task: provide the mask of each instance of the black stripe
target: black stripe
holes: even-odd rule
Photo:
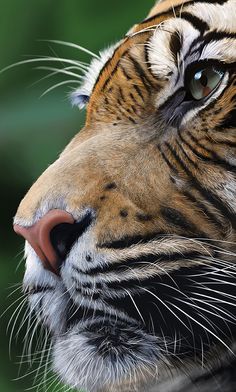
[[[213,223],[221,227],[223,232],[225,232],[225,224],[227,223],[220,222],[222,221],[218,219],[203,203],[198,200],[188,191],[182,191],[183,195],[188,198],[191,202],[195,203],[199,209],[203,211],[206,216],[210,218]],[[172,170],[175,175],[178,175],[178,173],[175,167],[170,163],[168,159],[162,150],[160,149],[162,156],[165,161],[170,169]]]
[[[163,232],[155,232],[157,233],[152,233],[148,235],[144,236],[140,235],[132,236],[127,236],[123,237],[118,240],[112,242],[100,244],[97,245],[98,248],[119,249],[123,249],[128,248],[133,245],[142,244],[144,244],[152,240],[158,240],[163,239],[163,237],[167,234]]]
[[[209,30],[209,26],[207,23],[196,16],[187,12],[182,12],[181,15],[181,19],[184,19],[190,23],[195,29],[199,30],[202,35],[206,30]]]
[[[71,301],[70,302],[68,308],[68,313],[66,319],[66,325],[67,329],[76,324],[79,322],[84,321],[88,319],[92,320],[96,320],[97,317],[101,317],[105,320],[106,316],[106,312],[101,311],[103,310],[89,308],[81,304],[78,306]],[[114,321],[114,323],[117,319],[118,318],[109,313],[109,320],[110,322]],[[91,301],[91,296],[90,299]]]
[[[109,65],[111,61],[115,55],[118,50],[119,50],[120,46],[118,47],[117,47],[113,54],[111,58],[107,61],[102,69],[99,74],[95,84],[94,85],[93,89],[92,93],[93,92],[102,75],[104,71]],[[106,87],[114,75],[117,71],[120,64],[120,59],[119,59],[116,64],[112,71],[105,81],[101,89],[103,91],[104,91]],[[128,53],[129,49],[128,49],[124,52],[123,56],[124,56]]]
[[[225,234],[227,230],[226,229],[226,222],[222,222],[216,215],[211,212],[207,206],[200,201],[189,191],[183,191],[183,195],[191,202],[195,204],[198,209],[203,212],[205,218],[211,219],[210,220],[211,222],[219,228],[220,226],[222,233],[224,233]]]
[[[189,156],[186,152],[185,150],[179,141],[178,140],[176,141],[178,146],[182,153],[185,157],[191,164],[193,166],[199,171],[200,171],[198,164],[191,158]],[[178,161],[180,165],[182,164],[180,163],[182,162]],[[179,156],[176,157],[180,158]]]
[[[184,5],[185,8],[188,5],[192,5],[196,3],[201,3],[216,4],[222,5],[226,3],[227,3],[228,0],[196,0],[194,1],[190,0],[183,4],[180,1],[180,5],[177,5],[179,6],[169,8],[168,10],[160,13],[158,13],[150,17],[143,20],[140,24],[141,25],[151,21],[159,17],[172,14],[171,15],[171,17],[174,13],[175,10],[176,15],[177,13],[182,11]]]
[[[235,128],[236,126],[236,110],[234,107],[228,114],[227,112],[227,117],[222,121],[221,122],[219,126],[218,125],[218,130],[233,128]],[[236,146],[236,143],[233,144]]]
[[[160,211],[161,214],[166,221],[175,226],[179,227],[185,231],[186,235],[186,237],[188,232],[195,233],[195,234],[202,238],[206,238],[206,234],[200,231],[199,230],[194,223],[190,222],[181,212],[176,210],[176,209],[169,207],[162,207]]]
[[[204,38],[204,44],[205,46],[207,42],[208,43],[212,41],[218,41],[227,38],[232,39],[236,39],[236,33],[231,33],[224,31],[219,31],[215,30],[215,31],[210,32],[205,35]]]
[[[133,87],[135,89],[137,93],[143,101],[144,103],[145,100],[141,90],[138,85],[134,84]]]
[[[193,54],[197,52],[201,52],[206,45],[212,41],[218,41],[225,38],[236,39],[236,34],[234,33],[221,32],[217,31],[215,31],[208,33],[206,36],[202,37],[202,36],[195,38],[195,39],[191,44],[186,54],[185,53],[184,62],[189,57],[190,53]],[[197,45],[198,45],[194,50],[192,49]]]
[[[235,142],[228,140],[219,140],[215,139],[214,141],[211,141],[218,145],[221,145],[230,147],[234,149],[235,147],[236,149],[236,142]],[[222,135],[222,130],[217,128],[216,131],[220,132]]]
[[[148,92],[151,93],[151,88],[155,89],[155,87],[153,83],[150,79],[146,74],[142,67],[138,62],[136,59],[134,59],[130,54],[128,57],[129,59],[132,63],[137,74],[140,78],[141,79],[143,84]]]
[[[134,124],[138,124],[137,123],[131,116],[126,117],[128,118],[128,120]]]
[[[170,253],[170,251],[166,254],[167,253],[157,254],[147,254],[140,256],[136,258],[127,258],[125,261],[108,264],[104,264],[103,266],[98,266],[87,271],[83,271],[79,268],[75,266],[72,267],[74,271],[82,275],[93,276],[99,274],[105,274],[113,272],[117,272],[118,274],[124,272],[128,272],[132,269],[133,270],[138,270],[141,266],[148,268],[148,263],[157,265],[161,262],[172,262],[184,260],[192,260],[203,255],[203,251],[202,249],[199,251],[190,251],[185,253],[181,252],[176,252]],[[120,285],[121,283],[119,282],[110,283],[106,282],[107,287],[116,287],[116,285]],[[122,282],[122,287],[124,283],[122,280]],[[132,283],[134,280],[132,278]]]
[[[211,159],[209,157],[202,154],[193,146],[187,141],[184,139],[179,129],[178,131],[178,135],[183,144],[185,144],[192,152],[195,155],[201,160],[206,161],[204,162],[209,162],[213,163]],[[205,147],[204,150],[206,151]],[[189,136],[191,135],[189,134],[188,134]],[[208,150],[207,152],[209,152]]]
[[[227,340],[231,341],[236,332],[235,322],[230,325],[230,329],[226,329],[225,321],[235,314],[234,310],[235,302],[231,300],[232,304],[226,304],[221,308],[229,315],[227,319],[225,317],[219,318],[217,313],[214,315],[212,311],[211,304],[207,299],[208,292],[207,290],[211,285],[209,275],[213,277],[215,271],[210,267],[199,265],[190,264],[186,267],[178,268],[168,273],[160,275],[156,274],[153,279],[143,282],[136,281],[137,293],[131,292],[132,297],[121,295],[117,298],[105,298],[106,302],[127,314],[135,320],[140,321],[140,313],[144,322],[144,327],[152,334],[159,336],[165,336],[174,338],[175,335],[181,337],[181,342],[175,352],[176,347],[168,346],[168,352],[181,353],[181,358],[189,357],[190,358],[201,358],[202,350],[206,351],[213,348],[218,339],[206,332],[204,326],[216,332],[217,336],[225,341],[226,333],[228,333]],[[227,274],[225,283],[219,282],[219,293],[214,294],[216,306],[221,309],[220,301],[224,300],[227,293],[235,294],[235,278]],[[193,291],[199,291],[206,296],[201,311],[190,305],[194,304]],[[175,304],[179,307],[179,311],[171,305]],[[120,282],[120,287],[121,291],[124,283]],[[191,317],[192,321],[188,318],[187,314]],[[181,311],[186,312],[185,316]]]
[[[123,99],[121,100],[125,102],[125,98],[124,95],[123,90],[120,86],[119,88],[119,93],[121,99]]]
[[[169,168],[170,169],[172,170],[175,175],[178,175],[179,174],[176,167],[174,167],[174,166],[169,160],[165,154],[162,150],[160,145],[157,146],[157,147],[160,152],[162,156],[162,157]]]
[[[182,268],[188,268],[189,274],[191,274],[192,261],[201,260],[203,256],[204,256],[202,252],[193,251],[189,251],[184,254],[179,253],[175,253],[172,255],[167,255],[159,260],[158,256],[154,257],[153,255],[148,256],[151,260],[144,261],[145,256],[133,261],[130,268],[129,260],[128,260],[127,268],[125,268],[125,264],[115,271],[119,272],[129,272],[131,268],[135,271],[139,268],[142,267],[148,268],[147,262],[154,263],[156,266],[156,273],[154,277],[153,275],[148,278],[144,277],[145,278],[133,278],[126,280],[110,282],[106,282],[106,286],[111,289],[117,290],[118,289],[134,289],[141,285],[143,287],[147,287],[153,284],[157,284],[159,278],[161,282],[163,276],[165,276],[165,271],[163,274],[163,270],[158,270],[158,262],[164,262],[162,261],[171,262],[189,261],[189,267],[179,267]],[[209,253],[207,257],[210,257]],[[136,262],[137,266],[134,266]]]
[[[36,286],[28,288],[25,291],[25,293],[29,295],[41,293],[44,293],[48,291],[53,291],[54,289],[54,287],[48,286]]]
[[[204,388],[208,381],[212,381],[214,378],[216,381],[218,386],[220,387],[220,380],[224,380],[224,386],[221,387],[222,392],[223,388],[227,388],[228,390],[228,391],[234,392],[235,390],[235,383],[236,381],[235,376],[236,362],[235,355],[231,357],[229,356],[228,355],[227,361],[220,361],[220,365],[213,369],[212,369],[208,372],[194,378],[194,385],[201,382],[203,383],[203,386],[199,385],[199,391]],[[229,390],[228,388],[229,385],[230,389]]]
[[[236,215],[231,211],[230,207],[226,206],[219,197],[212,193],[212,191],[205,187],[203,187],[196,177],[194,177],[191,171],[187,166],[180,156],[176,153],[170,145],[166,142],[165,144],[169,151],[182,168],[189,177],[191,179],[191,183],[192,187],[196,188],[205,200],[206,200],[211,204],[218,210],[223,214],[223,216],[228,218],[230,221],[233,227],[236,228]]]
[[[132,78],[127,72],[123,66],[121,64],[120,68],[122,72],[127,80],[131,80]]]
[[[132,101],[137,105],[139,105],[139,103],[135,97],[134,96],[132,92],[129,94],[129,95]],[[133,111],[136,112],[138,111],[136,109],[133,105],[132,107]]]
[[[215,30],[215,31],[207,33],[204,37],[199,37],[194,40],[191,45],[184,58],[185,61],[188,58],[190,51],[192,55],[193,54],[197,52],[201,53],[205,46],[211,42],[215,41],[219,41],[225,39],[225,38],[232,39],[236,39],[236,33],[220,32]],[[198,43],[198,47],[193,50],[192,50],[194,46],[196,46]]]
[[[173,56],[176,68],[178,66],[178,62],[179,54],[182,48],[183,40],[183,35],[176,31],[171,36],[169,46],[170,46],[170,50]]]
[[[213,151],[205,146],[203,146],[189,131],[188,134],[189,138],[201,148],[205,150],[207,153],[211,154],[212,158],[212,159],[205,156],[196,151],[186,140],[182,138],[183,142],[184,142],[191,148],[192,148],[196,155],[197,155],[197,153],[201,160],[202,159],[211,163],[215,165],[213,166],[219,166],[227,171],[234,173],[236,172],[236,166],[232,164],[231,164],[220,156],[214,151]]]

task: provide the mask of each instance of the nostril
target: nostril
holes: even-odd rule
[[[72,224],[68,223],[63,223],[59,224],[52,229],[50,233],[50,240],[53,247],[56,253],[60,260],[64,260],[76,241],[87,229],[91,224],[93,219],[91,213],[87,213],[83,219]]]
[[[76,222],[71,214],[62,210],[56,209],[50,211],[40,219],[37,223],[30,227],[26,227],[19,225],[14,225],[14,229],[16,233],[22,236],[27,240],[41,260],[45,268],[59,275],[59,269],[68,252],[69,252],[74,243],[84,232],[92,222],[93,218],[92,212],[88,211],[81,220]]]

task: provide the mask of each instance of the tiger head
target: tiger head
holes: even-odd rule
[[[158,391],[176,391],[178,381],[186,382],[214,370],[233,353],[236,334],[235,318],[236,292],[235,266],[236,212],[236,7],[235,0],[166,1],[159,2],[144,21],[134,26],[120,42],[93,59],[82,84],[73,94],[73,102],[79,106],[87,105],[86,126],[75,136],[56,161],[38,179],[21,202],[15,218],[15,231],[26,238],[26,270],[24,280],[24,288],[28,295],[31,309],[51,333],[53,369],[67,385],[93,392],[103,391],[150,391],[158,386]]]

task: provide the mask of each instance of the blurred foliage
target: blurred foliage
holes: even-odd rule
[[[85,113],[71,107],[67,95],[75,85],[66,85],[39,99],[40,96],[48,87],[67,79],[59,75],[51,79],[46,79],[32,86],[38,80],[46,75],[45,71],[34,70],[35,65],[29,64],[11,69],[0,75],[0,182],[1,186],[0,255],[0,311],[2,315],[0,326],[0,356],[1,360],[0,377],[0,391],[9,392],[20,392],[31,385],[35,374],[12,381],[17,377],[19,356],[22,350],[26,328],[25,322],[19,332],[18,342],[13,341],[11,359],[8,353],[8,343],[10,332],[6,335],[7,325],[12,315],[9,332],[16,321],[15,331],[19,328],[23,313],[16,319],[17,312],[13,313],[19,303],[20,290],[9,297],[9,293],[14,289],[9,287],[22,280],[24,267],[22,263],[16,268],[22,256],[23,241],[15,236],[12,230],[12,220],[19,202],[32,183],[40,174],[57,156],[71,138],[83,125]],[[0,0],[0,70],[10,64],[39,55],[56,56],[90,62],[89,56],[74,49],[50,44],[40,40],[55,39],[77,43],[97,53],[101,49],[119,40],[133,24],[143,19],[153,4],[153,0],[111,2],[107,0],[31,0]],[[40,392],[47,389],[41,384],[37,387]],[[13,303],[12,307],[7,311],[7,307]],[[47,390],[53,390],[53,386]]]

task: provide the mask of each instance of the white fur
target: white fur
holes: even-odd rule
[[[107,62],[112,56],[116,47],[118,44],[110,47],[100,52],[100,58],[95,58],[92,60],[90,65],[84,77],[83,78],[81,86],[72,93],[71,96],[72,104],[79,107],[80,108],[82,108],[86,105],[81,100],[81,96],[85,96],[90,97],[91,94],[94,86],[101,71],[104,66]]]
[[[222,5],[205,3],[200,3],[193,5],[189,6],[186,10],[188,12],[207,22],[211,29],[216,30],[214,29],[221,31],[232,32],[236,30],[236,0],[230,0]]]
[[[32,310],[40,310],[38,316],[49,329],[53,337],[53,367],[63,380],[73,387],[80,388],[85,388],[90,392],[106,392],[157,391],[156,387],[152,389],[151,383],[159,378],[163,381],[163,385],[158,386],[160,392],[175,391],[182,386],[184,377],[176,377],[174,384],[166,376],[165,370],[166,360],[159,345],[160,339],[142,331],[137,322],[122,312],[100,300],[94,301],[92,295],[95,290],[95,282],[104,284],[103,292],[104,296],[117,297],[121,298],[124,294],[121,289],[115,291],[107,288],[105,283],[124,280],[134,277],[143,278],[157,274],[157,269],[151,265],[140,272],[112,272],[107,274],[95,276],[77,273],[73,270],[73,266],[78,267],[84,273],[97,266],[108,265],[135,255],[147,254],[147,248],[150,254],[157,254],[158,260],[158,252],[184,251],[191,245],[192,250],[196,241],[188,242],[183,240],[169,238],[165,241],[154,241],[143,249],[141,244],[125,250],[110,251],[96,249],[96,240],[92,226],[74,245],[61,270],[61,279],[44,269],[39,259],[30,246],[26,243],[26,271],[24,281],[24,287],[29,289],[37,286],[49,286],[53,289],[45,293],[30,294],[30,304]],[[192,42],[200,34],[189,23],[178,18],[173,18],[158,26],[149,44],[149,55],[152,71],[157,78],[168,79],[167,87],[157,96],[156,107],[160,106],[173,92],[183,84],[185,68],[188,64],[199,59],[215,58],[231,61],[233,55],[235,60],[235,48],[230,47],[227,42],[211,43],[205,47],[200,58],[195,55],[187,59],[182,69],[177,69],[169,47],[170,33],[176,32],[182,34],[184,42],[182,52],[179,59],[183,58]],[[92,332],[86,333],[86,321],[81,320],[67,331],[65,326],[66,315],[69,310],[69,302],[72,298],[74,305],[80,306],[87,305],[94,310],[99,309],[104,311],[109,321],[109,316],[114,316],[128,325],[132,325],[140,340],[141,352],[132,357],[132,351],[124,357],[123,361],[112,362],[101,357],[95,346],[89,342],[95,337]],[[230,28],[235,28],[235,0],[230,0],[224,6],[197,4],[186,9],[207,21],[210,25],[225,29]],[[91,64],[81,87],[72,94],[73,103],[81,106],[81,95],[90,96],[94,86],[103,66],[113,55],[116,45],[100,54],[100,59],[94,59]],[[227,201],[236,209],[235,197],[235,184],[231,177],[226,177],[224,188],[217,188],[217,178],[212,185],[219,196]],[[31,222],[18,219],[16,223],[31,226],[51,209],[56,208],[66,209],[63,199],[45,201]],[[92,298],[87,298],[76,292],[74,278],[80,283],[87,282],[94,283],[94,289],[83,289],[85,293],[90,294]],[[173,270],[174,266],[170,263],[166,266],[160,264],[159,274],[168,273],[168,268]],[[227,83],[227,74],[219,90],[210,99],[216,99]],[[187,122],[197,114],[197,110],[186,115],[183,121]],[[88,253],[92,256],[93,263],[86,262],[86,257]],[[182,73],[177,85],[176,81],[178,73]],[[83,211],[78,211],[78,218],[83,215]],[[148,377],[148,384],[147,389],[142,383],[146,382]],[[227,18],[227,27],[222,19]],[[118,387],[123,382],[127,387]],[[38,309],[41,298],[42,309]],[[172,77],[168,76],[168,72],[173,72]]]
[[[149,43],[149,58],[151,65],[151,69],[156,78],[168,80],[165,87],[157,94],[156,103],[157,108],[161,106],[174,92],[184,85],[184,77],[187,66],[193,62],[212,59],[219,60],[226,63],[234,62],[236,58],[236,54],[235,39],[234,41],[227,38],[219,41],[212,41],[204,47],[201,53],[196,52],[188,57],[182,64],[182,68],[176,66],[170,48],[170,38],[173,33],[181,34],[183,38],[183,44],[181,52],[179,56],[179,64],[184,59],[191,45],[199,35],[199,31],[193,28],[191,24],[179,17],[170,19],[162,23],[158,26]],[[202,20],[207,22],[214,29],[229,31],[235,31],[236,27],[236,1],[232,0],[222,5],[198,4],[187,7],[186,11],[192,12]],[[227,72],[220,86],[215,93],[211,95],[204,105],[187,113],[182,120],[183,125],[197,115],[198,111],[205,107],[219,96],[227,85],[228,78]],[[176,81],[178,76],[179,80],[177,84]],[[169,72],[173,75],[168,76]]]

